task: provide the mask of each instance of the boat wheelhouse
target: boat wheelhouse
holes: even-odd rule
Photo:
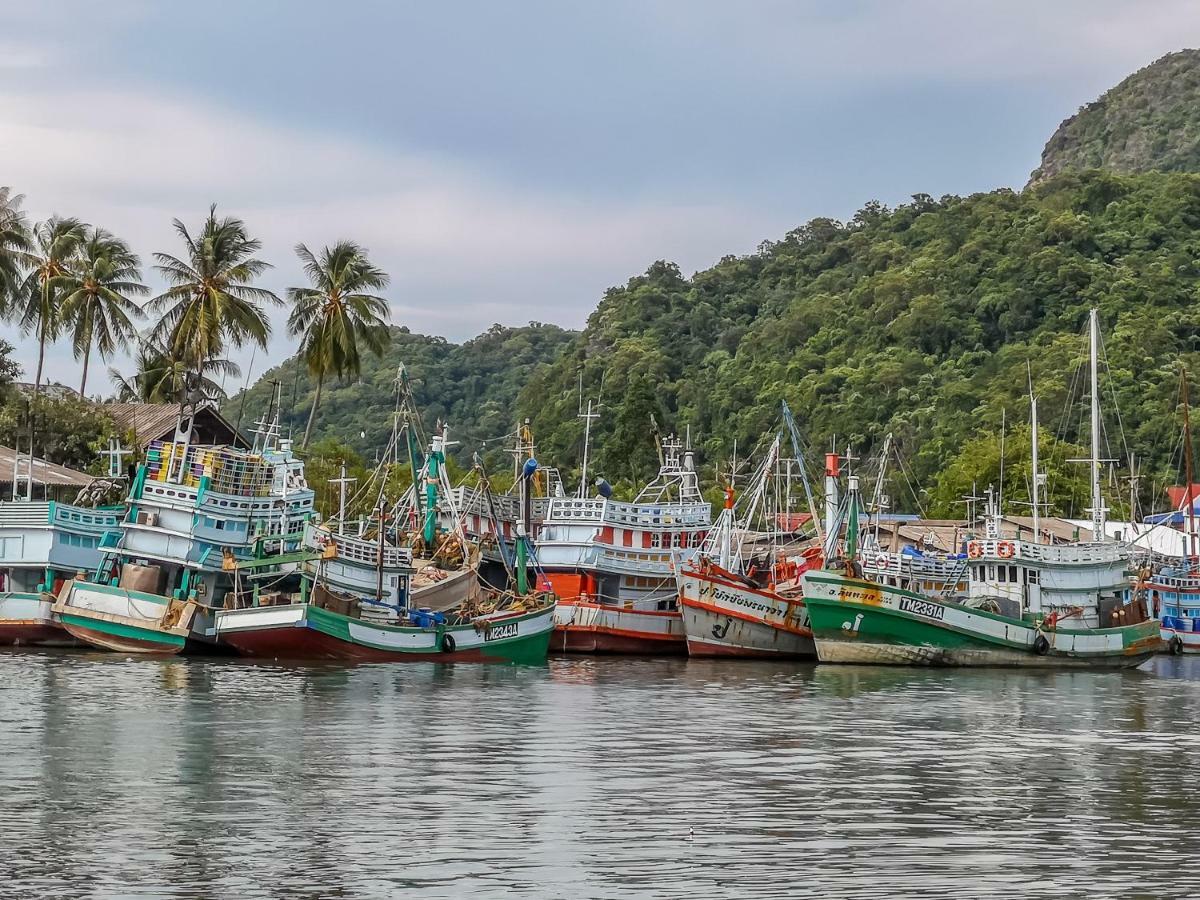
[[[66,581],[79,573],[94,571],[101,559],[100,546],[106,534],[117,530],[124,508],[122,502],[128,485],[121,472],[121,459],[125,452],[114,441],[104,455],[109,457],[109,475],[95,478],[13,452],[12,499],[0,501],[0,644],[53,645],[74,643],[73,639],[51,620],[53,593]],[[51,484],[70,486],[75,493],[72,503],[52,498]],[[45,486],[46,499],[33,500],[35,481]]]
[[[686,639],[679,610],[676,567],[695,558],[712,524],[711,506],[700,493],[692,453],[672,436],[663,442],[663,460],[657,476],[630,502],[616,501],[603,493],[598,497],[549,497],[535,540],[537,558],[559,600],[553,649],[573,652],[686,653]]]
[[[254,450],[191,443],[189,419],[182,414],[175,441],[152,441],[135,477],[119,532],[102,547],[104,558],[91,577],[71,579],[60,588],[53,609],[55,619],[77,639],[98,647],[126,652],[177,653],[191,640],[209,644],[216,643],[215,610],[227,606],[267,602],[298,580],[298,565],[309,555],[301,543],[305,526],[313,512],[314,493],[306,483],[303,464],[293,453],[290,441],[278,439],[277,425],[261,426]]]

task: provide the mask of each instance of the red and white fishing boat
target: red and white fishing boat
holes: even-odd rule
[[[792,474],[803,472],[795,460],[780,460],[781,435],[777,435],[755,477],[753,491],[747,495],[741,517],[735,511],[733,488],[727,488],[724,507],[697,559],[680,567],[678,583],[688,650],[690,656],[757,658],[815,658],[815,647],[801,592],[801,575],[810,568],[821,568],[822,553],[820,546],[786,549],[783,542],[795,543],[790,527],[785,535],[781,525],[792,525],[790,487]],[[765,537],[766,550],[746,556],[746,543],[753,538],[760,547]],[[768,524],[768,531],[752,532],[750,527],[760,520]],[[811,494],[805,477],[805,495],[811,505]],[[782,505],[783,510],[771,510],[772,505]]]
[[[630,503],[613,500],[605,482],[599,482],[600,497],[577,496],[551,496],[546,500],[544,518],[535,527],[538,563],[558,598],[552,650],[589,653],[686,654],[685,635],[678,602],[676,567],[695,558],[712,524],[711,507],[700,493],[692,453],[672,436],[662,443],[663,459],[657,476]]]

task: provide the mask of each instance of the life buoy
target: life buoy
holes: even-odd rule
[[[1184,645],[1180,635],[1173,635],[1169,642],[1169,652],[1173,655],[1181,655],[1184,651]]]
[[[1050,648],[1050,643],[1046,637],[1040,633],[1035,638],[1033,645],[1033,649],[1036,654],[1040,656],[1046,655]]]
[[[1000,541],[997,545],[997,554],[1000,558],[1007,559],[1012,558],[1015,553],[1015,545],[1009,541]]]
[[[456,648],[456,643],[452,635],[448,633],[443,635],[441,643],[441,651],[447,653],[453,653]]]
[[[889,565],[889,557],[885,554],[880,554],[876,559],[876,564],[879,569],[887,569]]]
[[[981,557],[983,553],[983,549],[981,544],[977,542],[969,542],[967,548],[968,556],[973,559],[976,559]]]

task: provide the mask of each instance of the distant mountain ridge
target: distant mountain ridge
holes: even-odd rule
[[[1175,172],[1200,172],[1200,50],[1186,49],[1165,56],[1134,73],[1062,123],[1044,147],[1040,166],[1031,175],[1030,184],[1037,184],[1068,170],[1101,169],[1128,175],[1152,171]]]

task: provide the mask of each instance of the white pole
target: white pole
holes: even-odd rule
[[[1040,520],[1039,505],[1040,501],[1039,482],[1039,457],[1038,434],[1037,401],[1036,396],[1031,394],[1031,433],[1032,437],[1031,452],[1032,468],[1031,489],[1032,495],[1033,543],[1040,544]]]
[[[1090,330],[1089,353],[1091,388],[1091,477],[1092,499],[1093,539],[1097,541],[1105,541],[1103,500],[1101,494],[1100,469],[1100,415],[1098,373],[1098,356],[1099,330],[1098,311],[1094,307],[1090,313]]]
[[[592,400],[589,398],[587,406],[587,411],[582,415],[585,419],[585,431],[581,472],[581,478],[578,493],[578,498],[585,498],[587,495],[587,476],[589,451],[590,431],[590,425],[593,417],[592,410]]]

